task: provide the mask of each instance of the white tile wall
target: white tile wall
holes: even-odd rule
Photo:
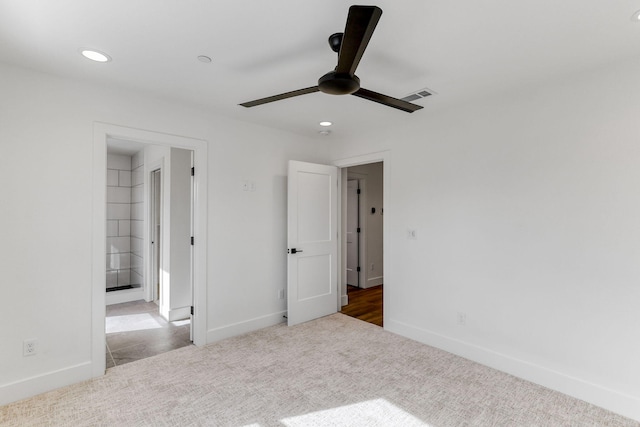
[[[130,238],[131,224],[131,174],[132,156],[108,154],[107,159],[107,237],[106,241],[107,287],[131,285],[131,242]]]
[[[145,201],[144,200],[144,195],[143,193],[144,189],[142,184],[140,184],[133,187],[131,189],[131,194],[130,199],[132,203],[141,202]]]
[[[142,256],[132,253],[131,258],[131,269],[140,273],[141,275],[143,268],[143,260]]]
[[[118,286],[128,285],[131,284],[130,281],[130,270],[126,269],[127,270],[118,270],[117,276],[118,278]]]
[[[132,176],[131,185],[135,186],[139,185],[143,183],[143,172],[142,167],[138,167],[135,171],[132,172]]]
[[[111,287],[128,285],[139,286],[143,283],[143,264],[142,253],[143,249],[144,211],[144,195],[143,190],[144,172],[144,150],[132,156],[108,154],[107,159],[107,240],[106,244],[107,262],[107,287]]]
[[[132,189],[129,187],[121,187],[107,187],[107,203],[131,203],[131,195]]]
[[[119,234],[119,229],[118,225],[119,221],[115,220],[108,220],[106,221],[107,225],[106,229],[107,235],[107,237],[111,237],[120,235]]]
[[[131,270],[130,278],[131,282],[131,285],[138,286],[142,286],[143,280],[143,276],[135,271],[133,270]]]
[[[129,220],[119,220],[118,222],[117,220],[118,226],[118,236],[130,236],[131,234],[131,221]]]
[[[142,238],[143,236],[143,222],[141,221],[131,221],[130,226],[131,224],[130,235],[133,237],[137,237]]]
[[[107,169],[107,186],[118,186],[118,170],[111,169]]]
[[[120,170],[119,173],[119,186],[124,187],[130,187],[131,185],[131,171],[126,171]]]
[[[135,237],[130,237],[130,251],[134,254],[141,257],[143,253],[143,239]]]
[[[124,219],[129,220],[131,216],[130,214],[131,204],[123,204],[107,203],[107,220],[117,220]]]
[[[115,253],[111,254],[106,254],[106,264],[108,270],[113,270],[130,269],[130,259],[131,253]]]
[[[106,287],[108,288],[117,286],[117,270],[106,271]]]
[[[125,236],[123,237],[108,237],[106,240],[106,254],[124,253],[131,252],[131,240],[129,236]]]
[[[134,203],[130,205],[131,207],[131,220],[137,220],[142,221],[144,218],[144,211],[143,213],[144,204],[142,203]]]
[[[132,156],[131,161],[131,170],[133,170],[137,168],[138,167],[143,165],[144,157],[144,153],[143,149]]]

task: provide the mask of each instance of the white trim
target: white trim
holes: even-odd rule
[[[377,277],[372,277],[367,279],[366,282],[361,287],[365,289],[381,285],[384,283],[384,276],[375,276]]]
[[[207,341],[207,274],[206,270],[207,252],[207,187],[208,143],[203,140],[103,123],[95,122],[93,141],[93,191],[92,298],[92,376],[102,376],[105,371],[105,283],[106,259],[104,255],[106,234],[106,221],[105,217],[106,203],[106,138],[110,137],[144,143],[187,149],[194,151],[194,165],[196,172],[194,183],[194,228],[197,232],[194,248],[193,300],[196,314],[193,319],[193,339],[196,346],[204,345]]]
[[[354,166],[379,162],[383,162],[383,209],[384,213],[383,218],[383,272],[384,276],[383,299],[383,325],[386,330],[387,320],[389,316],[391,304],[390,291],[393,285],[390,258],[391,260],[390,233],[390,219],[394,213],[389,208],[392,195],[389,191],[391,164],[391,152],[387,150],[336,160],[332,164],[339,167],[341,172],[343,168]],[[340,286],[346,286],[346,271],[343,266],[344,262],[342,252],[342,243],[339,247],[338,265],[339,271],[345,271],[339,276],[341,280]],[[341,217],[344,217],[342,195],[338,194],[338,207]],[[342,234],[342,218],[339,222],[339,234],[344,241]],[[344,181],[344,191],[346,191],[346,178]],[[343,303],[342,298],[338,303]],[[343,186],[339,186],[341,191]]]
[[[286,322],[286,311],[282,311],[232,324],[219,327],[212,329],[207,332],[207,341],[209,343],[232,337],[282,323]]]
[[[640,399],[592,382],[587,381],[538,365],[459,340],[455,339],[396,320],[385,319],[385,329],[389,331],[468,359],[481,364],[585,401],[633,419],[640,420]]]
[[[92,182],[93,186],[92,199],[92,250],[91,323],[91,374],[77,379],[79,381],[104,375],[106,368],[106,335],[105,331],[106,325],[106,255],[106,161],[107,157],[106,146],[106,130],[99,125],[94,123],[93,150],[93,177]],[[51,389],[66,385],[62,382],[52,382]]]
[[[55,389],[83,381],[91,377],[93,372],[93,363],[88,361],[70,367],[42,374],[0,386],[0,405],[4,405]]]
[[[106,293],[105,300],[106,305],[110,305],[128,302],[142,300],[144,299],[144,293],[143,288],[134,288],[132,289],[128,289],[116,291],[108,292]]]

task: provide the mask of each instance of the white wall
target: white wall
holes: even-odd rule
[[[640,61],[620,64],[505,94],[437,114],[426,109],[413,114],[411,126],[333,143],[333,158],[340,159],[390,149],[389,162],[384,163],[389,185],[385,190],[385,218],[391,250],[386,253],[385,287],[389,294],[386,328],[540,383],[640,420],[640,149]],[[418,229],[418,240],[407,240],[406,228]],[[456,324],[458,313],[466,313],[466,326]]]
[[[305,138],[223,118],[211,112],[112,88],[103,88],[2,65],[0,71],[0,198],[0,269],[3,273],[0,297],[0,404],[91,377],[92,203],[92,168],[93,126],[96,121],[202,139],[209,142],[208,177],[209,222],[208,229],[208,301],[207,324],[209,340],[281,321],[286,302],[276,295],[286,282],[286,164],[289,159],[317,162],[327,162],[327,149]],[[23,339],[39,339],[39,354],[29,357],[22,357]],[[256,192],[242,192],[242,183],[247,178],[257,183]],[[248,257],[248,248],[259,256]]]

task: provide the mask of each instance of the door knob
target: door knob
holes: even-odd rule
[[[304,251],[303,250],[297,249],[296,248],[292,248],[289,252],[292,254],[300,253]]]

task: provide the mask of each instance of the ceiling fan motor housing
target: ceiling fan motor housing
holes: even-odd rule
[[[360,80],[357,76],[346,73],[339,73],[332,71],[322,76],[318,81],[318,88],[324,93],[336,95],[345,95],[354,93],[360,89]]]
[[[344,33],[334,33],[329,37],[328,42],[332,50],[337,53],[339,52],[342,42]]]

